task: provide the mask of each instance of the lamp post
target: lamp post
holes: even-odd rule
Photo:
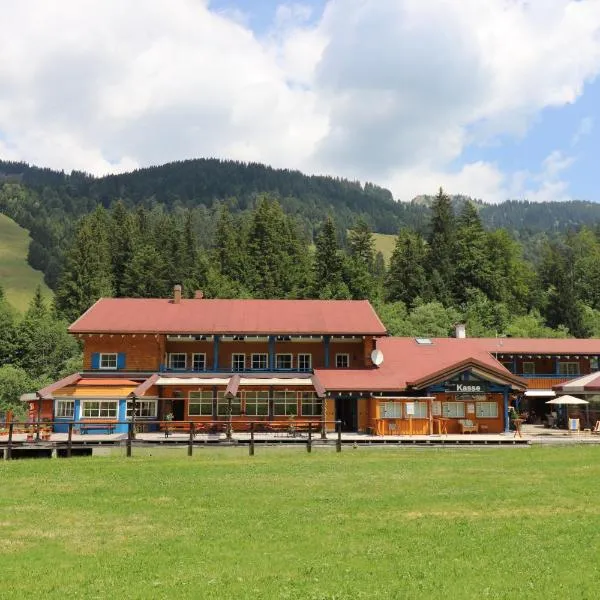
[[[232,401],[235,396],[231,392],[227,392],[225,395],[227,399],[227,418],[226,437],[227,441],[231,441],[232,437]]]

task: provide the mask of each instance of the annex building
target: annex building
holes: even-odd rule
[[[456,338],[391,338],[368,301],[316,300],[248,300],[204,299],[199,291],[194,299],[182,299],[180,286],[175,286],[173,299],[100,299],[69,327],[69,332],[83,341],[84,369],[37,391],[30,405],[30,420],[52,420],[56,431],[66,431],[68,421],[93,425],[98,432],[125,432],[134,412],[137,425],[147,420],[149,430],[160,428],[162,422],[193,422],[208,428],[228,420],[234,431],[247,429],[252,421],[258,427],[284,421],[321,423],[329,431],[339,419],[343,430],[383,435],[404,434],[459,433],[464,430],[497,433],[509,430],[509,405],[525,401],[542,414],[545,401],[554,396],[553,387],[598,369],[600,340],[563,339],[467,338],[459,327]]]

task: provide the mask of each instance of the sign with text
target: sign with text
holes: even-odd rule
[[[415,414],[415,403],[413,402],[408,402],[405,404],[406,408],[406,415],[409,416],[414,416]]]
[[[488,388],[487,383],[483,382],[470,382],[465,382],[449,383],[445,385],[445,391],[451,393],[459,393],[472,394],[483,393],[487,392]]]

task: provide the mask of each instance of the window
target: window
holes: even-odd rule
[[[405,406],[405,417],[408,418],[410,417],[415,418],[428,418],[427,403],[425,402],[413,401],[414,407],[414,414],[410,415],[406,412],[406,403]]]
[[[136,418],[152,418],[157,416],[157,400],[136,400]],[[127,417],[132,418],[133,403],[131,400],[128,400],[127,405]]]
[[[117,369],[117,353],[100,353],[99,362],[99,368],[101,369],[112,370]]]
[[[196,391],[189,393],[188,410],[188,416],[212,416],[213,412],[213,393],[209,391]]]
[[[117,418],[118,412],[118,401],[82,401],[82,418]]]
[[[502,364],[508,371],[513,372],[514,367],[514,363],[512,361],[508,362],[507,361],[503,361]]]
[[[597,356],[593,356],[591,357],[590,358],[590,370],[595,371],[599,369],[599,359]]]
[[[317,397],[314,392],[301,392],[301,414],[304,416],[322,416],[322,399]]]
[[[245,370],[245,354],[239,353],[233,353],[232,356],[232,371],[237,371],[237,372]]]
[[[266,370],[268,367],[268,355],[265,353],[260,353],[258,354],[252,354],[251,361],[253,371],[254,370]]]
[[[269,396],[268,391],[246,391],[243,392],[245,404],[245,414],[248,416],[268,416]]]
[[[433,343],[431,339],[429,338],[415,338],[417,344],[422,345],[432,345]]]
[[[74,418],[74,400],[57,400],[55,407],[55,418]]]
[[[336,354],[336,368],[348,368],[349,366],[349,354]]]
[[[382,418],[402,418],[402,404],[399,402],[384,402],[381,406],[381,411],[380,413]]]
[[[579,375],[579,362],[559,362],[558,366],[560,375],[566,375],[570,376],[575,375]]]
[[[291,370],[293,365],[293,361],[292,354],[276,354],[276,368],[279,370]]]
[[[169,368],[172,370],[185,370],[187,365],[187,355],[184,353],[169,353]]]
[[[522,370],[523,374],[528,375],[534,375],[536,371],[535,370],[535,363],[533,362],[523,362],[522,365]]]
[[[465,409],[464,402],[442,402],[442,409],[443,417],[452,418],[463,418],[465,415]]]
[[[476,414],[477,418],[498,418],[498,406],[496,402],[476,402]]]
[[[273,396],[273,414],[276,416],[295,416],[298,414],[297,399],[297,393],[289,391],[274,391]]]
[[[222,416],[228,416],[229,400],[225,396],[225,392],[222,391],[217,393],[217,415]],[[237,416],[241,415],[241,402],[240,398],[236,397],[231,399],[231,416]]]
[[[193,371],[202,371],[206,370],[206,353],[194,353],[192,356],[192,367]]]
[[[311,371],[312,367],[312,354],[298,354],[298,371],[306,372]]]

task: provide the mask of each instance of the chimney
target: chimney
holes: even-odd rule
[[[203,299],[204,297],[203,291],[201,290],[196,290],[195,293],[194,298],[197,299]]]
[[[466,332],[466,325],[462,323],[459,323],[455,325],[455,338],[460,339],[464,339],[467,337]]]
[[[174,286],[173,297],[173,303],[175,304],[179,304],[181,303],[182,293],[182,286],[178,284]]]

